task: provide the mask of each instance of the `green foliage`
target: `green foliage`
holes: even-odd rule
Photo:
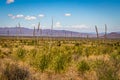
[[[61,46],[61,41],[57,41],[57,46]]]
[[[46,54],[42,55],[38,65],[39,69],[40,67],[41,72],[44,72],[46,68],[47,69],[49,67],[50,61],[50,56],[48,55],[44,55]]]
[[[78,37],[78,40],[71,39],[63,40],[56,40],[56,38],[55,37],[53,41],[51,38],[49,42],[49,39],[42,39],[44,40],[39,39],[38,45],[37,42],[37,41],[33,39],[26,39],[28,38],[22,39],[23,38],[15,40],[11,39],[0,40],[0,58],[2,61],[2,57],[6,57],[3,59],[9,58],[9,59],[14,61],[14,59],[18,58],[20,62],[24,60],[25,64],[31,65],[30,66],[30,67],[47,74],[47,73],[51,73],[50,75],[55,72],[56,73],[61,76],[62,75],[58,73],[68,74],[66,73],[70,72],[68,70],[72,68],[73,72],[76,72],[77,69],[80,78],[84,80],[87,79],[89,80],[89,74],[93,73],[92,72],[96,73],[92,76],[94,77],[98,80],[119,80],[119,74],[118,76],[120,69],[120,44],[119,40],[104,40],[98,39],[100,40],[92,39],[80,39],[80,41]],[[24,75],[24,70],[21,68],[18,69],[16,70],[13,69],[8,67],[5,68],[4,72],[4,76],[9,80],[7,76],[9,75],[11,76],[13,80],[17,80],[10,75],[10,71],[12,73],[17,72]],[[11,52],[9,56],[6,56],[5,53],[7,52],[8,54],[7,50]],[[19,69],[22,70],[23,72],[19,72]],[[19,75],[15,73],[15,75],[19,76]],[[21,44],[24,46],[23,48],[21,45]],[[78,63],[77,65],[76,67],[76,63]],[[75,80],[77,80],[76,77]],[[13,42],[14,44],[11,43]],[[70,78],[73,79],[75,78]],[[30,50],[29,48],[30,46]],[[104,57],[105,55],[105,59]],[[92,63],[92,67],[91,65]]]
[[[37,53],[37,49],[32,49],[30,52],[30,56],[34,58],[35,58],[35,57]]]
[[[90,51],[89,47],[87,48],[85,48],[85,56],[88,57],[89,57],[90,53]]]
[[[56,56],[55,60],[54,67],[55,72],[58,73],[64,72],[67,66],[70,62],[71,61],[71,57],[67,54],[66,55],[62,53],[60,53]]]
[[[75,46],[80,46],[80,43],[75,43]]]
[[[78,72],[82,74],[83,74],[91,69],[90,68],[90,67],[88,63],[84,60],[82,60],[82,61],[78,63]]]
[[[9,48],[14,47],[9,43],[3,43],[2,46],[4,48]]]
[[[23,59],[24,58],[26,54],[26,50],[22,48],[18,48],[17,51],[17,57],[21,59]]]
[[[113,65],[111,65],[111,62],[102,60],[98,60],[97,59],[96,64],[95,70],[97,74],[98,80],[119,80],[118,77],[118,75],[116,71],[116,67]]]

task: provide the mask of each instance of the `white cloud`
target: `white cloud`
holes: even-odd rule
[[[55,26],[57,27],[61,27],[61,23],[59,22],[60,21],[56,22]]]
[[[33,24],[30,26],[37,26],[37,24]]]
[[[14,2],[14,0],[7,0],[6,3],[9,4]]]
[[[9,18],[10,17],[14,16],[12,14],[8,14]]]
[[[19,14],[14,17],[19,18],[23,18],[25,16],[21,14]]]
[[[16,17],[15,16],[11,16],[12,19],[16,19]]]
[[[85,30],[89,28],[87,25],[83,24],[79,24],[67,25],[62,25],[59,21],[55,23],[55,28],[58,29],[73,30],[77,31],[75,30],[82,30],[80,29]]]
[[[37,18],[34,16],[27,16],[26,15],[25,20],[35,20]]]
[[[8,14],[8,18],[9,17],[13,19],[15,19],[17,17],[12,14]]]
[[[87,29],[89,27],[87,25],[83,24],[80,25],[79,23],[78,25],[74,25],[70,26],[70,28],[75,29]]]
[[[25,16],[21,14],[16,15],[10,14],[7,15],[13,19],[19,18],[23,18]]]
[[[71,16],[71,13],[65,13],[65,16]]]
[[[45,15],[44,14],[40,14],[37,16],[43,18]]]

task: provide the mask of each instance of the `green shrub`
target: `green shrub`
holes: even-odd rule
[[[38,68],[42,71],[40,72],[43,72],[48,68],[51,61],[50,59],[50,55],[46,55],[44,53],[41,57],[41,58],[38,64]]]
[[[90,48],[88,47],[84,49],[86,50],[84,52],[86,57],[89,57],[90,53]]]
[[[31,57],[35,58],[35,57],[37,53],[37,49],[32,49],[30,52]]]
[[[78,72],[82,74],[83,74],[89,70],[90,70],[90,67],[88,63],[84,60],[82,60],[82,61],[78,63]]]
[[[78,46],[74,46],[74,48],[72,48],[72,50],[69,50],[69,53],[72,53],[72,57],[74,61],[77,61],[80,57],[82,54],[82,49],[83,51],[82,47]],[[71,51],[73,50],[73,52]]]
[[[17,53],[17,57],[21,59],[23,59],[24,58],[26,54],[26,50],[22,48],[18,48]]]
[[[71,56],[70,58],[69,54],[65,54],[59,53],[56,57],[54,65],[54,69],[56,73],[59,73],[64,72],[67,66],[71,61]]]
[[[75,43],[75,46],[80,46],[80,43]]]
[[[61,41],[57,41],[57,46],[61,46]]]
[[[118,77],[118,75],[116,71],[116,67],[113,65],[112,64],[112,60],[111,62],[102,60],[98,60],[96,61],[96,65],[95,69],[98,79],[99,80],[119,80]]]

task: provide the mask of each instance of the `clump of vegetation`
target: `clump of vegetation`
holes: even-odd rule
[[[67,66],[70,62],[71,61],[71,57],[67,54],[64,54],[60,53],[56,56],[55,60],[54,67],[55,72],[58,73],[64,72]]]
[[[84,80],[88,80],[88,76],[87,78],[86,73],[90,70],[90,66],[87,61],[83,60],[82,61],[78,63],[77,68],[79,76]]]
[[[82,61],[78,63],[78,72],[82,74],[83,74],[91,69],[90,68],[90,67],[88,63],[84,60],[82,60]]]
[[[32,49],[30,52],[30,56],[34,58],[35,58],[35,57],[37,53],[37,49]]]
[[[75,46],[80,46],[80,43],[75,43]]]
[[[56,80],[54,79],[67,80],[71,79],[80,80],[86,80],[90,78],[91,74],[93,74],[91,80],[119,80],[120,78],[120,47],[119,43],[120,44],[119,40],[112,40],[106,39],[105,41],[100,39],[83,39],[73,40],[75,39],[58,40],[55,37],[53,40],[49,38],[45,39],[44,40],[44,36],[43,39],[37,38],[39,39],[36,43],[36,40],[32,39],[23,38],[15,40],[11,39],[6,39],[0,40],[0,62],[12,61],[16,61],[18,63],[24,63],[28,66],[29,66],[31,70],[27,70],[23,68],[18,65],[12,64],[7,65],[7,67],[4,66],[3,63],[0,63],[0,79],[2,80],[31,80],[31,78],[29,79],[27,78],[29,77],[31,72],[38,73],[34,75],[34,76],[38,78],[38,80],[42,79],[49,80],[49,79]],[[52,77],[47,79],[40,75],[44,75],[46,77]],[[67,77],[71,76],[71,78]],[[15,59],[20,59],[18,60]]]
[[[1,50],[0,51],[0,58],[4,58],[4,56]]]
[[[18,48],[17,51],[17,57],[21,59],[23,59],[24,58],[26,54],[26,50],[22,48]]]
[[[57,41],[57,46],[61,46],[61,41]]]
[[[42,55],[40,60],[38,64],[39,69],[40,67],[41,72],[43,72],[49,67],[50,61],[50,56],[48,55],[44,55],[46,54]]]
[[[119,78],[118,71],[116,71],[120,68],[118,68],[114,65],[111,64],[115,64],[113,62],[101,60],[97,60],[96,62],[96,66],[95,70],[97,74],[98,80],[119,80]]]
[[[28,80],[30,74],[28,73],[30,72],[26,70],[26,69],[18,67],[16,64],[7,64],[5,69],[2,74],[2,77],[0,77],[4,80]]]

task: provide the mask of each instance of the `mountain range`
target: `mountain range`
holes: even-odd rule
[[[40,30],[34,29],[36,30],[22,27],[21,28],[17,27],[11,27],[9,28],[0,28],[0,36],[33,36],[33,32],[35,32],[35,35],[38,36],[47,36],[62,37],[90,37],[90,38],[94,37],[92,38],[96,37],[96,33],[83,33],[71,31],[65,30],[58,30],[44,29]],[[120,38],[120,32],[110,32],[112,33],[107,33],[107,38]],[[99,35],[102,39],[104,37],[104,33],[99,33]]]

